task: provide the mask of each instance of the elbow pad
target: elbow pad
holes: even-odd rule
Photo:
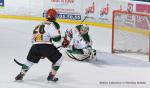
[[[60,35],[53,38],[50,38],[55,42],[57,42],[61,40],[61,36]]]

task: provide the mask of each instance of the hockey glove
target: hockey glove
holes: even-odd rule
[[[70,42],[65,38],[64,39],[62,43],[62,45],[65,49],[69,44]]]

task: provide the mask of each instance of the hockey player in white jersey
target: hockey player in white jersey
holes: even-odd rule
[[[39,62],[40,59],[44,57],[48,58],[48,60],[52,62],[52,65],[51,70],[47,78],[48,81],[56,81],[59,79],[55,77],[55,76],[61,64],[63,59],[62,56],[62,55],[57,49],[52,42],[52,41],[57,42],[60,40],[61,40],[60,29],[59,31],[60,26],[59,25],[55,20],[56,20],[56,16],[57,14],[56,10],[52,9],[49,9],[47,12],[47,18],[46,16],[47,21],[42,22],[42,23],[35,27],[34,32],[33,30],[32,42],[33,44],[27,56],[27,59],[25,63],[20,65],[22,66],[21,71],[18,75],[17,75],[15,79],[18,80],[22,80],[26,73],[34,64]]]
[[[89,32],[89,26],[85,25],[77,25],[75,28],[69,29],[66,30],[64,40],[62,44],[63,46],[68,47],[66,51],[67,55],[71,58],[79,61],[89,60],[88,61],[92,59],[95,59],[96,57],[96,50],[94,49],[92,49],[92,41],[88,32]]]

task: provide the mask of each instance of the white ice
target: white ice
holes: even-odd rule
[[[40,23],[39,21],[32,21],[16,20],[0,19],[0,88],[150,88],[150,62],[146,59],[137,55],[133,57],[128,57],[120,55],[115,55],[108,52],[103,52],[99,51],[97,54],[97,61],[89,62],[81,62],[75,61],[70,59],[64,54],[65,59],[58,72],[57,76],[59,77],[59,81],[57,83],[47,82],[46,78],[47,78],[49,72],[51,67],[51,62],[50,62],[46,59],[42,59],[39,63],[33,66],[28,72],[24,78],[25,79],[21,82],[16,82],[14,78],[20,71],[21,67],[20,67],[14,63],[13,58],[17,58],[20,62],[25,62],[27,54],[31,46],[31,39],[32,31],[36,25]],[[104,51],[106,47],[111,47],[107,45],[109,44],[102,44],[106,46],[100,46]],[[139,57],[141,59],[133,58],[135,57]],[[102,33],[106,33],[104,29]],[[142,82],[140,84],[136,83],[138,82]],[[64,25],[66,24],[60,23]],[[106,40],[101,40],[104,41]]]

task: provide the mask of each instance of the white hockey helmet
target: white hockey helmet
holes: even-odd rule
[[[79,31],[81,35],[83,35],[89,32],[89,26],[85,25],[77,25],[76,27]]]

